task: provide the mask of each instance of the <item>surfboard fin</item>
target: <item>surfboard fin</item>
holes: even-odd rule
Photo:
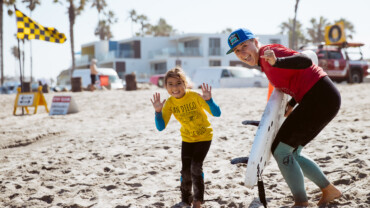
[[[259,126],[260,121],[250,120],[246,120],[241,123],[244,125],[248,125]]]
[[[259,178],[258,183],[257,181],[259,195],[260,201],[264,206],[266,208],[267,208],[267,203],[265,193],[264,185],[262,179]]]
[[[232,165],[233,164],[238,164],[243,163],[244,164],[248,164],[249,157],[238,157],[240,158],[235,158],[230,161]]]

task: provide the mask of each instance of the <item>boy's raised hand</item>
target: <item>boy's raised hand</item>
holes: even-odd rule
[[[203,83],[201,87],[202,87],[202,98],[207,101],[211,99],[212,97],[211,91],[212,87],[207,84]]]
[[[153,99],[154,100],[150,99],[156,112],[158,112],[158,113],[162,111],[163,106],[166,100],[165,98],[162,103],[160,100],[160,93],[156,93],[154,94],[153,95]]]

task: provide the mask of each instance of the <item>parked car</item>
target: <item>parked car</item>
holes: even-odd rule
[[[349,83],[359,83],[363,82],[365,77],[369,74],[367,70],[368,70],[369,66],[368,62],[363,60],[362,52],[361,52],[360,48],[365,44],[361,43],[346,43],[344,44],[320,45],[316,46],[312,46],[311,49],[315,51],[318,57],[318,65],[324,69],[324,70],[333,81],[341,82],[346,81]]]
[[[99,76],[108,76],[109,78],[109,83],[110,89],[121,89],[125,86],[123,86],[123,82],[118,76],[117,72],[112,68],[99,68],[96,70],[100,73],[97,76],[96,80],[98,81],[98,85],[100,86],[99,82],[100,82]],[[73,71],[72,77],[81,77],[82,85],[83,88],[86,88],[91,84],[90,69],[77,69]]]
[[[151,83],[158,86],[159,87],[164,87],[164,78],[165,74],[156,74],[151,76],[149,82],[150,80],[150,84]]]
[[[194,87],[200,88],[203,82],[204,83],[208,84],[215,88],[233,88],[254,87],[268,87],[268,80],[262,72],[257,69],[252,68],[252,69],[247,68],[243,67],[223,66],[218,66],[216,67],[204,67],[196,69],[192,80],[194,83]]]
[[[3,86],[0,86],[0,94],[13,94],[17,93],[17,87],[21,86],[20,85],[20,82],[14,81],[8,81],[4,83]]]

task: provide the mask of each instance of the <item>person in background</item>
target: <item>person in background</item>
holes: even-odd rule
[[[322,190],[322,196],[318,203],[319,206],[324,205],[333,200],[341,196],[341,192],[332,184],[328,180],[318,165],[311,159],[302,153],[303,148],[318,135],[323,128],[335,117],[339,110],[341,102],[340,94],[330,79],[322,68],[312,63],[311,59],[307,56],[285,47],[279,44],[261,45],[254,35],[249,29],[241,28],[232,32],[228,38],[228,42],[230,49],[227,54],[234,52],[237,57],[243,62],[251,66],[258,65],[266,75],[272,85],[277,89],[293,97],[286,105],[286,119],[279,130],[273,142],[271,150],[280,170],[292,193],[295,201],[294,206],[308,207],[308,200],[304,183],[304,175],[315,183]]]
[[[164,78],[164,85],[170,96],[167,101],[165,100],[161,101],[159,93],[155,93],[151,101],[155,110],[155,119],[156,127],[160,132],[166,127],[172,114],[180,122],[181,126],[180,130],[182,139],[181,156],[182,163],[181,178],[181,186],[180,186],[182,201],[176,206],[190,206],[192,203],[194,208],[199,208],[204,201],[204,185],[203,162],[207,154],[210,147],[213,135],[213,130],[205,112],[205,111],[214,116],[219,117],[221,113],[219,106],[212,100],[211,87],[203,83],[202,88],[202,95],[185,88],[187,87],[186,75],[180,67],[175,67],[167,72]],[[194,195],[191,193],[193,188]]]
[[[91,81],[90,90],[93,91],[95,90],[96,77],[98,74],[97,68],[96,63],[97,65],[97,61],[96,59],[92,59],[91,61],[90,68],[90,73]]]

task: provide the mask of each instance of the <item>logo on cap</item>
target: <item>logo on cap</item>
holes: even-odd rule
[[[229,40],[230,45],[232,46],[240,40],[240,39],[237,33],[233,33],[235,34],[230,35]]]

